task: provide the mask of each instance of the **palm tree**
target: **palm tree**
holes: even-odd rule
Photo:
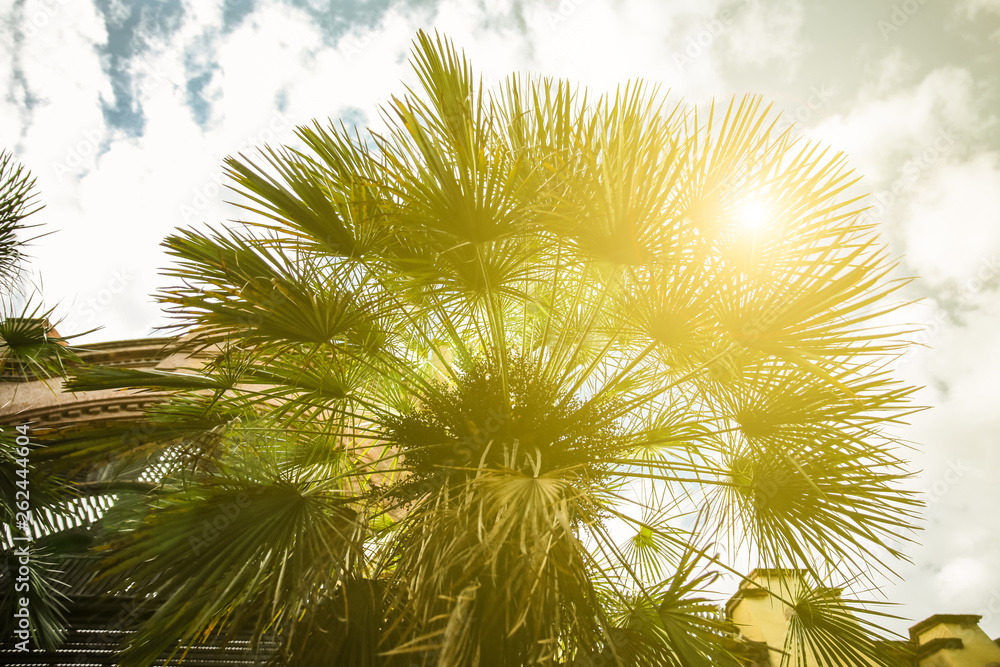
[[[844,157],[775,129],[777,117],[755,97],[702,111],[671,102],[639,82],[597,97],[564,81],[512,75],[496,90],[486,90],[450,42],[420,32],[412,55],[419,86],[384,107],[384,129],[363,135],[334,124],[299,127],[299,144],[226,160],[248,218],[227,229],[181,230],[166,239],[174,285],[159,295],[190,348],[207,357],[203,367],[175,373],[99,368],[79,371],[70,388],[144,387],[172,393],[148,418],[154,432],[141,454],[157,453],[163,474],[156,494],[119,512],[124,530],[111,542],[108,568],[155,598],[155,612],[124,649],[123,664],[146,665],[176,644],[244,632],[278,642],[275,665],[738,665],[740,645],[712,599],[713,581],[755,565],[806,571],[810,586],[792,599],[797,659],[811,653],[818,664],[879,664],[876,621],[861,603],[834,601],[829,585],[872,581],[902,556],[919,504],[902,486],[909,474],[900,443],[884,429],[909,413],[910,388],[895,383],[886,367],[900,349],[899,331],[880,325],[896,287],[885,249],[864,223]],[[88,445],[75,442],[53,450],[85,457]]]
[[[35,201],[37,195],[33,192],[35,181],[23,166],[17,164],[12,155],[4,150],[0,154],[0,285],[6,293],[16,288],[17,277],[23,269],[24,255],[23,246],[26,241],[18,236],[28,226],[22,221],[40,208]]]
[[[32,294],[25,288],[24,281],[27,260],[26,247],[45,234],[24,238],[27,231],[38,227],[25,221],[42,208],[37,199],[36,180],[25,167],[17,162],[12,153],[0,150],[0,364],[12,366],[24,373],[46,376],[62,374],[65,370],[64,362],[74,359],[75,355],[64,339],[54,335],[49,320],[55,309],[44,310],[40,305],[32,303]]]
[[[65,480],[41,474],[32,459],[37,441],[29,436],[30,424],[0,425],[0,592],[0,630],[5,642],[11,640],[18,625],[16,603],[21,598],[29,600],[30,616],[29,634],[31,647],[54,648],[65,638],[65,595],[52,559],[60,528],[54,517],[74,513],[67,504],[72,494]],[[63,375],[67,363],[77,359],[76,350],[49,325],[54,309],[43,309],[24,286],[27,256],[25,248],[41,235],[26,239],[25,234],[37,225],[28,224],[27,219],[39,210],[34,177],[7,151],[0,151],[0,370],[22,375],[25,379]],[[18,579],[22,564],[28,569],[27,578]]]

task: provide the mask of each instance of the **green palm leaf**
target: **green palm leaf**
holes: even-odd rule
[[[173,640],[254,627],[256,637],[280,630],[279,660],[291,664],[325,652],[364,665],[733,664],[741,649],[711,598],[712,575],[758,565],[852,578],[891,567],[911,533],[919,505],[904,487],[910,474],[902,445],[882,428],[905,420],[912,392],[881,370],[900,350],[900,331],[875,326],[892,307],[892,264],[848,191],[856,180],[839,156],[775,130],[777,118],[759,98],[748,96],[700,113],[637,81],[597,97],[561,81],[513,75],[493,93],[478,82],[468,61],[445,38],[419,33],[413,51],[418,85],[384,107],[385,131],[362,136],[316,123],[298,129],[303,149],[273,148],[227,161],[246,218],[229,230],[181,230],[167,239],[173,285],[158,294],[191,348],[208,358],[198,370],[171,374],[80,369],[71,386],[82,389],[132,386],[166,393],[147,419],[163,429],[147,453],[171,457],[162,486],[113,544],[115,568],[139,566],[138,586],[156,592],[157,620],[137,633],[127,656],[146,665]],[[874,643],[822,596],[802,605],[788,653],[872,655]],[[255,488],[264,495],[236,519],[241,535],[182,562],[183,549],[211,508]],[[87,460],[87,443],[68,440],[59,446],[69,460]],[[707,542],[733,558],[709,555]]]

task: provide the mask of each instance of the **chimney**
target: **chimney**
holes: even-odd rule
[[[772,596],[768,591],[772,591],[787,600],[793,598],[797,589],[805,584],[803,571],[794,569],[758,569],[753,570],[726,605],[727,616],[739,628],[742,638],[752,644],[766,649],[767,661],[755,663],[762,665],[779,664],[789,621],[792,611],[786,604]]]

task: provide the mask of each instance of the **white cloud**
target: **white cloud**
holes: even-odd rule
[[[992,15],[994,19],[1000,15],[1000,0],[963,0],[955,6],[955,13],[960,17],[970,21],[978,22]],[[1000,43],[1000,25],[991,33],[990,38],[994,41]]]
[[[253,133],[268,116],[272,115],[278,95],[283,89],[295,87],[312,74],[310,66],[311,54],[322,47],[321,33],[304,12],[272,3],[255,12],[218,47],[217,56],[221,69],[222,85],[221,107],[224,124],[215,138],[241,136]],[[317,77],[310,82],[316,94],[320,96],[338,88],[336,81],[326,81]]]
[[[20,129],[26,133],[25,150],[21,157],[30,166],[40,182],[53,176],[52,168],[94,129],[102,130],[103,121],[95,98],[107,89],[95,45],[106,38],[103,25],[92,8],[83,3],[66,4],[57,6],[42,2],[28,2],[25,6],[25,22],[22,26],[24,38],[19,50],[20,62],[29,87],[38,100],[28,125]],[[15,108],[22,100],[16,100],[14,105],[4,104],[0,115],[6,118],[19,118]],[[66,57],[66,51],[72,51],[73,57]]]
[[[984,14],[991,13],[995,13],[1000,14],[1000,0],[961,0],[956,5],[955,9],[956,13],[970,20],[974,20]]]
[[[996,153],[981,154],[966,162],[947,164],[934,168],[930,174],[917,176],[920,185],[912,190],[901,205],[903,249],[910,264],[921,268],[923,276],[932,283],[964,284],[995,264],[1000,253],[1000,167]]]
[[[943,319],[905,369],[911,380],[928,386],[916,396],[916,403],[935,407],[914,416],[908,437],[921,444],[914,454],[914,467],[921,470],[915,485],[928,503],[924,532],[916,537],[922,546],[908,550],[916,563],[900,571],[907,579],[885,590],[890,600],[906,604],[905,609],[916,621],[933,613],[975,613],[984,615],[983,628],[992,636],[1000,635],[1000,616],[988,610],[992,599],[1000,590],[1000,575],[992,566],[1000,556],[1000,541],[987,510],[1000,506],[1000,486],[995,484],[995,473],[1000,467],[1000,448],[996,437],[1000,430],[1000,416],[995,407],[995,383],[1000,371],[1000,349],[995,344],[995,332],[1000,326],[1000,305],[995,298],[985,300],[980,308],[966,314],[962,327]]]
[[[846,113],[835,115],[817,125],[811,134],[846,152],[851,158],[852,164],[877,183],[887,184],[897,177],[897,169],[901,162],[918,155],[933,143],[942,130],[957,132],[966,128],[976,127],[981,119],[973,76],[968,70],[954,67],[943,67],[931,71],[916,85],[889,91],[869,88]],[[886,66],[895,69],[899,65],[893,57]]]
[[[885,223],[895,243],[894,253],[906,255],[907,266],[917,270],[929,286],[958,288],[973,278],[1000,249],[1000,166],[996,153],[974,152],[969,140],[986,121],[976,97],[974,79],[968,70],[944,67],[933,71],[911,85],[887,90],[884,83],[863,88],[859,102],[844,114],[834,116],[819,124],[813,134],[849,154],[852,164],[865,178],[861,188],[872,193],[870,201],[874,221]],[[899,70],[898,57],[886,59],[886,70]],[[874,71],[873,78],[883,80],[882,75]]]
[[[898,47],[890,50],[888,54],[880,59],[865,62],[859,99],[869,102],[885,97],[890,97],[898,93],[906,86],[912,86],[919,83],[921,71],[915,59],[903,49]]]
[[[896,312],[891,320],[926,323],[926,330],[914,337],[924,344],[903,361],[896,374],[908,384],[929,387],[916,394],[915,403],[936,408],[913,416],[912,425],[898,430],[900,436],[919,445],[911,454],[914,469],[922,471],[913,484],[929,501],[925,526],[917,545],[903,548],[916,562],[898,570],[906,579],[883,590],[889,600],[905,605],[899,611],[917,621],[934,613],[985,613],[992,595],[1000,590],[1000,579],[988,565],[1000,557],[1000,540],[985,525],[984,508],[1000,506],[1000,489],[991,481],[1000,461],[995,435],[1000,429],[992,387],[1000,370],[1000,352],[995,345],[995,332],[1000,325],[995,289],[1000,253],[1000,162],[996,153],[975,141],[989,121],[989,110],[981,106],[980,82],[971,69],[949,65],[921,73],[913,59],[897,48],[866,73],[853,104],[817,124],[809,134],[847,153],[852,165],[865,177],[860,188],[874,192],[874,219],[890,232],[892,255],[905,254],[907,273],[921,276],[907,293],[913,297],[933,288],[937,299]],[[983,626],[992,637],[1000,633],[1000,617],[985,618]],[[951,319],[957,308],[962,322]],[[892,625],[905,631],[906,622]]]
[[[683,97],[693,102],[726,93],[716,57],[723,46],[719,36],[728,28],[714,19],[723,3],[716,0],[705,2],[648,3],[637,0],[629,0],[613,5],[587,0],[558,4],[559,12],[540,5],[527,13],[528,39],[536,66],[544,73],[587,84],[596,91],[612,90],[625,80],[641,78],[670,90],[674,98]]]
[[[761,66],[774,64],[781,69],[785,77],[789,79],[797,72],[805,46],[801,39],[801,32],[804,16],[804,8],[798,0],[783,0],[768,3],[746,0],[744,11],[737,11],[735,20],[725,32],[727,55],[731,62],[747,65]]]

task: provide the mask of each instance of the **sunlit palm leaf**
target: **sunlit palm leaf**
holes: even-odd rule
[[[149,417],[170,435],[171,474],[191,485],[157,497],[117,551],[121,565],[179,558],[181,543],[231,480],[233,460],[246,461],[261,487],[302,498],[253,504],[255,526],[228,551],[212,550],[144,585],[158,592],[159,618],[176,638],[250,622],[287,631],[280,653],[290,664],[323,650],[366,665],[727,664],[738,651],[730,628],[709,601],[711,575],[694,573],[695,561],[732,573],[740,563],[707,553],[705,542],[770,566],[854,575],[890,566],[910,533],[918,503],[902,488],[909,474],[900,445],[880,428],[905,419],[911,392],[880,370],[898,349],[898,331],[875,327],[899,283],[873,231],[861,224],[844,158],[775,130],[777,119],[758,98],[748,97],[699,113],[637,82],[597,97],[563,82],[515,75],[492,95],[448,40],[419,33],[413,54],[418,85],[383,108],[386,131],[363,136],[320,124],[299,128],[302,150],[281,148],[227,161],[248,218],[231,230],[180,231],[166,240],[174,285],[159,295],[192,346],[211,358],[199,371],[169,374],[82,371],[72,387],[153,387],[172,396]],[[861,636],[840,622],[791,633],[814,654]],[[148,626],[137,635],[130,656],[147,665],[165,641]],[[275,558],[299,568],[295,586],[275,574]]]

